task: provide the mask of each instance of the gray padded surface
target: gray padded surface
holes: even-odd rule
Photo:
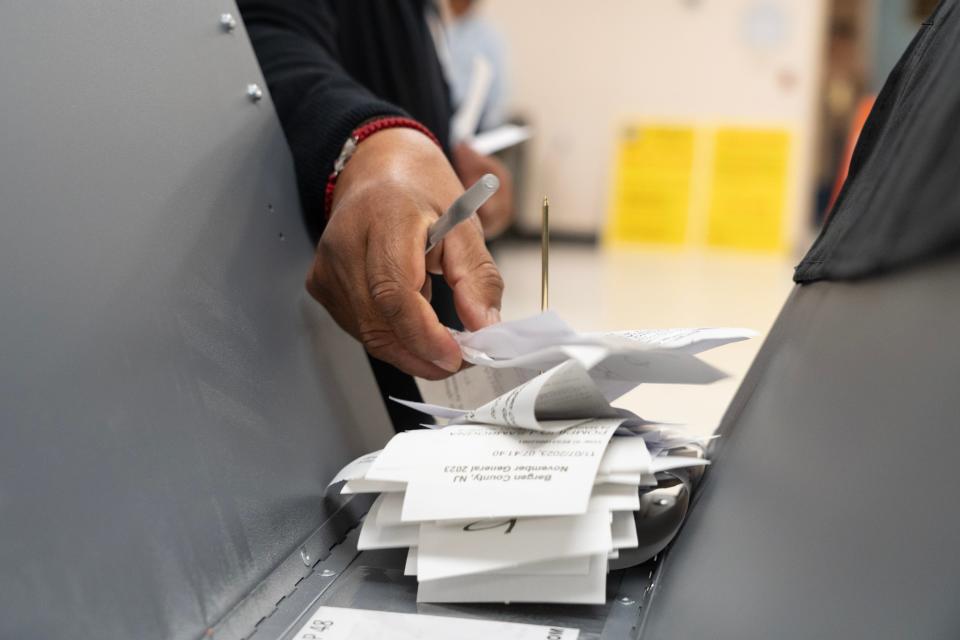
[[[0,115],[0,560],[0,637],[199,638],[328,518],[336,506],[321,500],[325,484],[344,462],[383,443],[389,427],[364,359],[302,292],[311,246],[303,229],[289,154],[268,96],[255,105],[245,94],[248,82],[265,86],[242,26],[229,35],[217,24],[222,11],[238,12],[231,2],[186,0],[159,3],[7,2],[0,9]],[[292,579],[269,584],[240,623],[223,626],[225,636],[247,634]]]
[[[960,515],[957,511],[960,396],[960,342],[955,334],[960,324],[960,259],[955,258],[894,275],[855,283],[818,283],[798,288],[788,302],[724,419],[724,435],[684,528],[661,566],[641,637],[652,639],[956,638],[960,633],[960,559],[955,550],[960,537]]]

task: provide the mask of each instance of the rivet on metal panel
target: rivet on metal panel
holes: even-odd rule
[[[224,31],[228,33],[233,32],[236,28],[237,24],[237,20],[232,14],[228,13],[222,13],[219,19],[219,23],[221,27]]]
[[[263,92],[260,86],[254,83],[247,85],[246,93],[249,99],[253,102],[259,102],[263,96]]]
[[[635,604],[635,600],[632,599],[626,596],[624,596],[618,599],[618,603],[629,606]]]
[[[312,558],[308,551],[304,547],[300,551],[300,555],[302,560],[306,566],[312,566]]]
[[[320,576],[323,577],[332,577],[338,574],[334,571],[330,569],[325,569],[320,572]]]

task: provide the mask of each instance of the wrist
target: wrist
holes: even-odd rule
[[[382,117],[369,120],[355,129],[345,143],[331,173],[328,177],[326,187],[324,213],[328,219],[331,214],[338,185],[341,181],[341,176],[350,164],[356,155],[361,152],[361,145],[364,149],[361,155],[369,157],[376,147],[380,147],[382,152],[387,151],[386,159],[390,159],[390,140],[397,140],[402,148],[412,150],[426,145],[430,151],[440,151],[440,143],[430,130],[415,120],[403,117]],[[351,174],[358,173],[352,170]]]

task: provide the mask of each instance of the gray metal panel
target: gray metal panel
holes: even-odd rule
[[[218,23],[222,11],[239,15],[231,1],[76,2],[4,3],[0,12],[0,354],[0,638],[82,637],[197,638],[256,589],[232,624],[221,624],[222,636],[246,635],[298,578],[287,570],[259,583],[329,518],[338,505],[321,499],[326,482],[345,460],[381,445],[388,433],[387,420],[361,355],[303,293],[303,276],[312,250],[302,226],[289,155],[268,95],[256,104],[245,95],[248,82],[265,86],[242,26],[227,34]]]
[[[960,633],[960,578],[958,488],[960,345],[956,333],[960,323],[960,259],[955,258],[891,276],[853,283],[819,283],[798,288],[785,307],[724,420],[724,435],[684,528],[659,569],[642,637],[654,639],[956,638]]]

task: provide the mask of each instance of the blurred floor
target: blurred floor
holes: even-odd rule
[[[728,326],[753,328],[766,335],[792,285],[792,268],[795,260],[788,256],[754,255],[713,251],[604,248],[555,244],[551,249],[550,306],[575,328],[584,331],[664,327]],[[708,434],[716,428],[725,410],[763,340],[763,335],[753,340],[730,345],[703,354],[703,359],[732,375],[729,379],[707,386],[667,385],[643,385],[614,404],[631,410],[648,419],[685,423],[693,433]],[[537,243],[515,243],[499,247],[495,255],[506,283],[503,311],[505,321],[531,315],[539,311],[540,291],[540,255]]]

